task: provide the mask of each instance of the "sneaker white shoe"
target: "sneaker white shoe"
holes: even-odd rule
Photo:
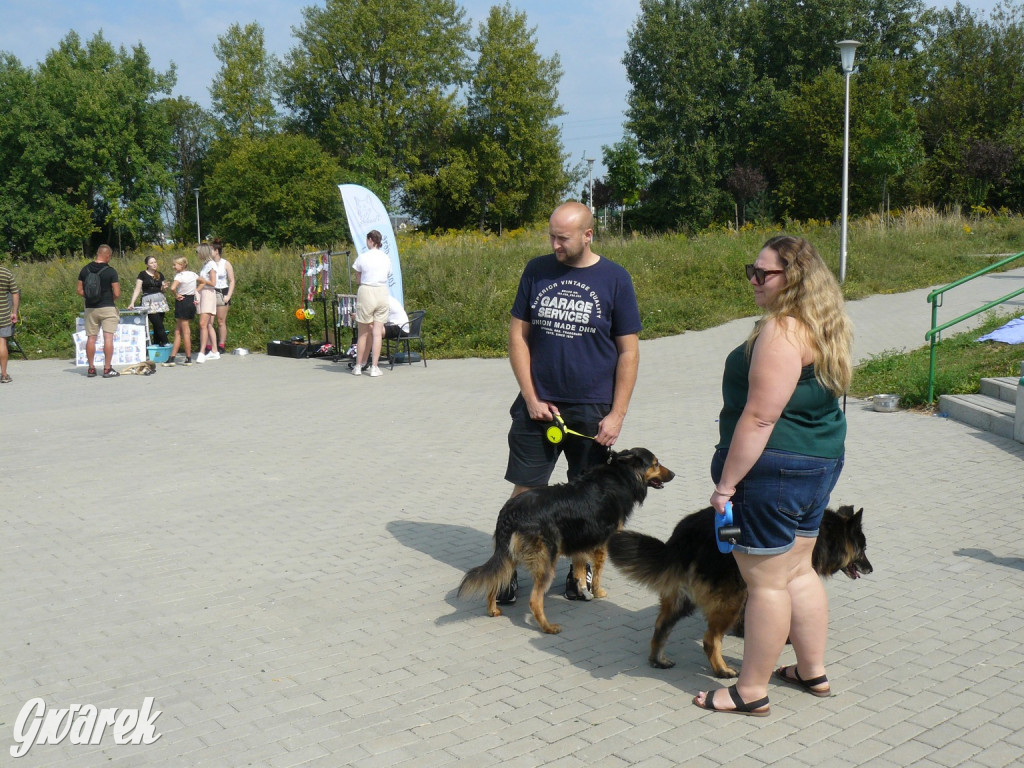
[[[200,352],[196,357],[195,362],[201,364],[206,361],[207,357],[204,353]]]
[[[362,368],[360,365],[356,364],[357,365],[354,365],[352,370],[352,374],[356,376],[360,376],[362,373]]]
[[[206,354],[206,360],[216,360],[220,359],[220,353],[216,351],[212,351]]]
[[[382,372],[379,367],[375,366],[371,366],[369,373],[369,376],[374,377],[382,376]]]

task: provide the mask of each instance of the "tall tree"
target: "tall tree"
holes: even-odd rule
[[[919,203],[916,181],[925,159],[923,139],[913,101],[919,86],[919,64],[909,61],[875,61],[868,64],[857,90],[858,97],[854,104],[858,116],[855,129],[851,129],[852,159],[858,178],[853,199],[857,211],[866,212],[877,206],[880,210],[889,211],[891,198],[900,206]]]
[[[731,167],[735,145],[744,138],[740,131],[752,104],[758,103],[753,71],[737,47],[741,6],[740,0],[642,0],[640,14],[630,34],[624,61],[631,88],[628,97],[627,126],[650,164],[653,179],[645,206],[647,220],[658,227],[683,228],[706,225],[728,201],[719,184]]]
[[[161,229],[162,190],[169,187],[169,129],[156,95],[169,93],[175,79],[173,69],[163,75],[151,69],[149,56],[140,44],[129,53],[124,48],[116,49],[98,33],[84,45],[76,33],[70,32],[29,77],[7,57],[0,71],[12,84],[19,130],[7,121],[4,158],[13,166],[0,169],[0,197],[13,197],[8,209],[21,211],[0,223],[12,249],[39,255],[90,248],[90,241],[102,239],[116,243],[120,237],[129,244],[155,236]]]
[[[764,175],[758,168],[747,165],[736,165],[726,178],[726,187],[736,200],[737,206],[737,227],[747,222],[747,203],[761,196],[767,188],[767,181]]]
[[[171,128],[171,170],[173,182],[165,198],[169,213],[165,220],[174,223],[173,236],[178,241],[188,241],[196,230],[196,211],[194,193],[200,186],[204,169],[215,133],[215,123],[211,115],[194,102],[183,97],[164,100],[167,121]]]
[[[840,214],[843,146],[844,77],[836,67],[783,93],[777,108],[766,119],[757,144],[759,158],[767,169],[772,183],[772,204],[778,215],[797,218],[836,219]],[[899,73],[912,66],[901,62],[868,61],[863,62],[851,86],[850,161],[849,191],[851,212],[877,209],[889,193],[901,192],[924,158],[916,117]],[[896,198],[899,204],[918,201]]]
[[[602,160],[608,169],[607,181],[615,202],[626,207],[636,205],[650,178],[650,173],[646,166],[635,138],[628,135],[612,146],[602,146]]]
[[[628,135],[611,147],[602,146],[602,159],[608,170],[606,179],[611,199],[620,209],[620,235],[623,231],[625,210],[638,204],[643,193],[650,181],[650,172],[645,163],[635,138]]]
[[[493,6],[474,43],[477,61],[468,86],[468,134],[476,179],[472,193],[476,217],[480,227],[498,231],[546,216],[566,191],[568,178],[563,166],[565,159],[558,129],[552,121],[564,113],[558,104],[558,85],[562,72],[557,54],[545,60],[536,50],[535,28],[528,28],[526,13],[514,11],[507,3],[503,6]]]
[[[838,115],[832,97],[839,67],[836,40],[851,37],[866,41],[857,57],[893,73],[890,83],[879,79],[863,112],[900,131],[892,142],[876,134],[871,158],[864,158],[865,169],[887,181],[907,174],[917,161],[897,162],[896,153],[915,148],[916,119],[904,108],[919,92],[910,73],[916,71],[926,22],[920,0],[817,0],[799,3],[783,0],[642,0],[640,15],[630,35],[625,61],[630,82],[628,123],[651,166],[653,179],[644,212],[649,222],[661,227],[700,227],[732,208],[725,193],[727,174],[737,165],[757,166],[764,173],[780,211],[829,217],[835,195],[825,195],[823,187],[838,188],[830,181],[839,163],[822,164],[841,140],[841,97]],[[812,108],[801,96],[817,101]]]
[[[278,118],[273,101],[273,77],[278,62],[266,53],[263,27],[254,22],[243,27],[236,23],[231,25],[223,36],[218,37],[213,51],[222,65],[210,87],[212,108],[222,122],[223,135],[232,137],[262,135],[273,131]]]
[[[448,110],[439,110],[433,124],[419,127],[425,135],[418,136],[416,142],[422,149],[417,169],[411,172],[402,189],[401,199],[406,210],[420,220],[424,227],[431,229],[459,229],[474,226],[476,222],[473,203],[477,172],[469,151],[471,138],[466,134],[465,104],[452,104]]]
[[[565,158],[558,128],[552,121],[563,113],[557,102],[561,69],[557,55],[545,59],[537,51],[534,29],[528,27],[526,14],[513,11],[507,4],[493,7],[471,45],[477,59],[466,86],[466,104],[455,104],[443,119],[433,121],[428,139],[419,143],[424,149],[418,170],[409,177],[402,199],[406,207],[432,228],[477,227],[500,232],[546,216],[568,188],[572,175],[564,167]]]
[[[954,8],[935,12],[933,34],[925,57],[927,77],[920,107],[920,118],[928,159],[926,175],[931,198],[944,203],[984,202],[1008,204],[1019,208],[1024,202],[1017,184],[1011,186],[1009,198],[995,185],[984,185],[985,199],[979,200],[978,178],[969,171],[971,151],[981,143],[1009,146],[1014,152],[1013,174],[1019,177],[1024,148],[1021,140],[1024,124],[1024,28],[1019,7],[999,5],[988,21],[980,18],[959,2]]]
[[[803,2],[788,0],[759,0],[743,4],[740,34],[743,56],[748,59],[760,79],[770,81],[777,91],[789,91],[797,85],[813,80],[822,72],[838,68],[839,59],[836,41],[853,38],[862,42],[857,55],[862,60],[910,61],[917,57],[926,32],[926,22],[922,0],[810,0]]]
[[[324,6],[303,9],[304,22],[295,32],[298,43],[287,55],[281,72],[280,93],[283,102],[294,114],[296,125],[338,159],[346,181],[365,184],[388,199],[419,166],[420,158],[430,150],[417,143],[433,134],[426,128],[436,121],[443,121],[456,95],[456,89],[464,77],[468,26],[456,0],[327,0]]]
[[[58,202],[51,194],[50,181],[46,176],[46,161],[39,151],[41,141],[45,140],[49,109],[39,98],[35,74],[25,67],[11,54],[1,53],[0,58],[0,248],[16,255],[26,252],[49,253],[58,249],[57,240],[70,232],[74,241],[86,237],[92,230],[91,218],[87,209],[82,207],[65,210],[58,225],[54,226],[50,209]]]
[[[213,160],[203,186],[209,201],[208,206],[218,234],[236,243],[245,243],[255,247],[295,245],[329,246],[343,236],[343,219],[337,185],[340,173],[336,160],[323,151],[315,140],[299,135],[276,134],[262,137],[242,137],[225,145],[227,152]]]

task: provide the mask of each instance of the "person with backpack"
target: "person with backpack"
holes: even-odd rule
[[[80,272],[76,286],[78,295],[83,297],[85,304],[85,330],[87,338],[86,353],[89,366],[87,376],[94,378],[97,374],[94,364],[94,360],[97,337],[101,327],[104,335],[103,346],[105,364],[103,378],[113,378],[120,374],[112,368],[114,338],[119,324],[119,312],[115,303],[120,296],[120,287],[117,271],[108,264],[113,253],[109,245],[103,244],[97,250],[95,260],[84,266]]]

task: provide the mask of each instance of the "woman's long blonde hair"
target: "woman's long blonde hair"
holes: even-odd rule
[[[792,317],[801,323],[814,350],[815,376],[823,386],[837,397],[847,391],[852,377],[852,325],[845,311],[844,300],[837,281],[812,244],[803,238],[781,235],[770,239],[762,246],[778,253],[784,269],[786,284],[755,327],[747,343],[747,350],[751,349],[765,321],[771,318]]]

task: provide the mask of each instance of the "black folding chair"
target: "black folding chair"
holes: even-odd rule
[[[12,336],[7,338],[8,349],[9,353],[20,353],[25,360],[27,360],[27,355],[14,336]]]
[[[411,346],[411,341],[418,341],[420,349],[420,358],[426,368],[426,362],[424,342],[422,338],[422,325],[425,314],[425,310],[417,310],[409,313],[409,331],[401,333],[397,338],[391,339],[385,338],[385,353],[388,357],[390,362],[390,368],[393,369],[397,357],[401,356],[397,362],[402,363],[407,363],[411,365],[414,361],[412,357]],[[391,346],[393,342],[396,348],[396,353],[392,355]]]

